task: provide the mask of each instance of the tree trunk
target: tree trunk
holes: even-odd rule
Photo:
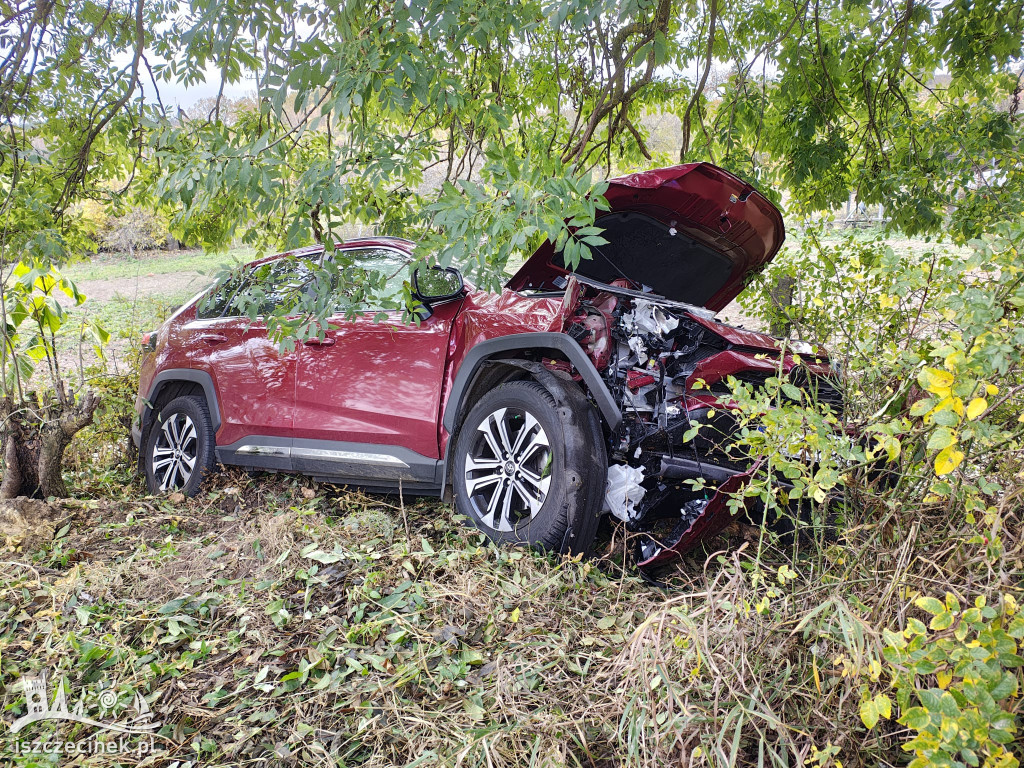
[[[0,489],[0,500],[24,496],[43,498],[68,496],[62,475],[64,453],[74,435],[93,421],[94,414],[101,401],[93,392],[86,393],[75,401],[73,394],[65,392],[62,387],[58,398],[51,397],[40,406],[32,393],[23,403],[16,403],[9,397],[0,402],[0,412],[5,470]]]

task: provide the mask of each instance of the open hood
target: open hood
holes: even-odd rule
[[[610,180],[605,196],[611,210],[599,213],[595,225],[603,228],[607,245],[591,248],[594,259],[581,261],[575,272],[606,284],[622,277],[660,296],[718,311],[725,307],[743,290],[749,277],[763,268],[776,255],[784,239],[784,226],[778,209],[751,186],[730,173],[708,163],[695,163],[638,173]],[[560,278],[570,272],[550,242],[543,244],[506,285],[513,290],[559,290]]]

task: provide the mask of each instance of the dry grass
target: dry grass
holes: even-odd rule
[[[285,765],[551,766],[818,765],[838,757],[845,766],[895,764],[901,759],[899,726],[867,734],[856,715],[864,671],[879,654],[879,629],[900,624],[908,592],[953,590],[963,599],[1008,586],[1005,575],[1020,567],[1021,547],[1005,554],[1003,572],[969,560],[940,515],[911,522],[898,516],[853,530],[845,543],[795,553],[766,547],[758,563],[742,537],[715,540],[716,553],[702,553],[664,573],[668,591],[646,584],[612,558],[586,563],[491,547],[440,504],[341,493],[298,480],[233,475],[202,500],[178,504],[165,499],[98,501],[72,508],[72,527],[39,553],[7,552],[0,589],[0,693],[8,720],[25,706],[17,681],[24,673],[49,669],[94,708],[100,686],[116,682],[123,708],[141,691],[163,725],[150,765],[236,765],[268,761]],[[88,731],[37,723],[37,735],[88,736]],[[1005,540],[1021,542],[1020,514],[1004,515]],[[88,757],[88,764],[134,764],[134,759],[110,755]]]

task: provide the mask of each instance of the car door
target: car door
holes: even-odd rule
[[[197,307],[197,318],[185,327],[192,335],[190,367],[208,372],[214,380],[221,414],[221,426],[216,436],[219,457],[223,460],[246,459],[243,463],[253,466],[290,470],[289,453],[295,398],[296,353],[282,353],[275,342],[268,338],[265,323],[240,316],[233,304],[233,297],[250,285],[254,279],[251,273],[242,279],[228,281],[207,301],[201,300]],[[261,287],[272,292],[273,270],[265,270],[260,279],[268,282]]]
[[[322,343],[299,344],[292,456],[295,469],[314,474],[325,474],[368,485],[389,484],[401,479],[410,490],[418,484],[434,485],[439,471],[438,418],[445,361],[451,327],[462,300],[456,299],[434,307],[432,315],[418,325],[403,323],[400,312],[387,312],[387,318],[375,323],[374,311],[350,321],[336,315]],[[376,263],[391,265],[411,259],[408,254],[385,248],[364,248],[346,255],[372,267]],[[397,293],[409,273],[401,269],[388,288]]]

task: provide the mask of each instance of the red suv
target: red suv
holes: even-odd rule
[[[413,243],[392,237],[347,241],[328,254],[320,246],[287,254],[310,259],[336,259],[390,272],[396,292],[406,280],[429,314],[418,324],[403,323],[401,316],[334,318],[323,335],[286,352],[234,306],[231,283],[222,284],[181,308],[146,341],[134,433],[150,490],[195,493],[218,462],[249,468],[298,472],[328,482],[419,494],[453,494],[457,509],[496,542],[532,544],[563,552],[586,552],[605,510],[623,519],[632,530],[652,532],[640,550],[641,565],[657,564],[721,528],[730,518],[725,499],[751,477],[752,467],[728,453],[729,413],[715,408],[729,374],[757,385],[780,371],[840,409],[843,402],[825,357],[810,350],[795,361],[779,340],[717,322],[714,317],[779,250],[785,234],[779,211],[750,185],[719,168],[700,162],[612,179],[606,197],[610,207],[596,222],[607,242],[572,272],[549,243],[536,252],[498,294],[476,290],[453,268],[402,273],[412,261]],[[252,266],[267,296],[274,292],[274,257]],[[711,498],[687,490],[697,477],[718,488]],[[686,442],[683,434],[700,422],[708,427]]]

